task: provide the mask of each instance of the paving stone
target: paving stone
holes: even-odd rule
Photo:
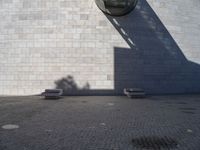
[[[112,150],[110,149],[123,150],[154,149],[169,149],[186,150],[190,149],[195,150],[199,150],[200,145],[199,142],[200,137],[199,118],[199,101],[199,95],[183,95],[169,96],[153,96],[142,99],[131,100],[126,97],[107,96],[97,97],[99,96],[65,97],[57,101],[45,100],[41,97],[36,96],[16,97],[0,97],[0,125],[12,124],[16,124],[20,126],[20,128],[15,130],[8,130],[0,129],[0,149],[7,150],[25,149],[34,150],[47,150],[45,149],[53,150],[68,149],[75,150],[79,149],[84,150]],[[182,113],[179,108],[182,103],[187,103],[187,108],[196,108],[196,115]],[[109,103],[116,104],[111,107],[107,107]],[[170,107],[168,107],[168,103],[172,103]]]

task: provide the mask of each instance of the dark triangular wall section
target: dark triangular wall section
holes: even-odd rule
[[[178,94],[183,93],[187,94],[192,93],[198,93],[200,90],[200,83],[199,85],[200,77],[200,66],[196,64],[183,59],[182,60],[182,56],[174,58],[170,55],[164,54],[165,52],[161,50],[160,52],[154,55],[150,54],[145,54],[140,48],[137,52],[131,49],[119,48],[115,48],[115,91],[118,95],[122,92],[124,87],[133,88],[139,88],[143,89],[148,94]],[[148,49],[151,51],[153,49]]]
[[[188,61],[170,34],[152,9],[147,2],[144,0],[139,2],[139,8],[129,15],[123,18],[117,17],[115,18],[108,16],[107,17],[109,20],[118,31],[124,39],[129,45],[131,49],[115,47],[114,49],[115,55],[115,89],[119,94],[123,89],[125,87],[131,87],[140,88],[144,89],[147,93],[152,94],[167,94],[190,93],[196,93],[200,92],[200,67],[198,64]]]

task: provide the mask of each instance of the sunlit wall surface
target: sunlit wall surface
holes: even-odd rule
[[[75,90],[80,89],[114,89],[114,65],[113,46],[127,47],[126,43],[115,29],[109,22],[105,15],[97,7],[94,0],[10,0],[4,0],[0,2],[0,35],[0,94],[5,95],[16,95],[39,94],[46,88],[56,88],[57,85],[70,86]]]
[[[195,62],[198,64],[200,64],[200,33],[200,1],[198,0],[183,1],[175,0],[147,0],[147,1],[151,7],[156,13],[157,15],[163,23],[179,46],[186,58],[190,61]]]

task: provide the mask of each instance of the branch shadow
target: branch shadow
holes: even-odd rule
[[[74,76],[69,75],[68,76],[63,78],[56,81],[55,80],[56,88],[57,89],[62,89],[65,96],[66,95],[75,95],[80,94],[85,95],[83,94],[88,92],[85,92],[90,90],[90,85],[91,84],[87,83],[81,88],[78,86],[73,77]]]

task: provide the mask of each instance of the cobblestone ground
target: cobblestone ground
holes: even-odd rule
[[[200,150],[200,95],[189,95],[187,96],[154,96],[143,99],[130,99],[126,97],[99,97],[95,96],[85,97],[68,97],[58,100],[44,100],[40,97],[35,96],[31,97],[0,97],[0,125],[12,124],[19,125],[19,129],[7,130],[0,128],[0,150],[125,150],[156,149],[160,150],[165,149],[194,150]],[[141,141],[136,141],[141,138],[148,140],[148,138],[156,139],[163,138],[174,140],[175,146],[171,146],[165,143],[159,147],[155,147],[148,143],[144,144],[145,140]]]

